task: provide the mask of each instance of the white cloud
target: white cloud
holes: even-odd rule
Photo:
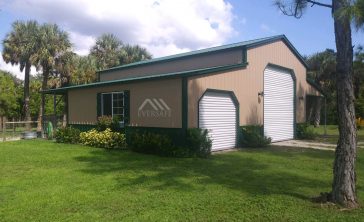
[[[0,51],[0,70],[8,71],[9,72],[17,76],[17,78],[24,80],[24,69],[23,72],[20,72],[20,68],[19,65],[11,65],[10,63],[6,63],[3,59]],[[34,67],[32,67],[31,70],[31,75],[33,75],[37,74],[36,68]]]
[[[231,4],[223,0],[146,0],[142,1],[98,0],[55,0],[51,1],[47,0],[14,0],[6,4],[6,10],[10,10],[14,14],[22,17],[31,18],[46,22],[52,22],[56,23],[69,32],[76,52],[82,54],[86,54],[89,50],[90,46],[94,43],[96,37],[104,33],[113,33],[126,43],[139,44],[147,48],[155,57],[223,44],[225,42],[236,33],[232,26],[234,17]],[[243,23],[247,22],[242,20]]]
[[[74,51],[76,53],[80,55],[87,55],[89,52],[89,50],[95,42],[95,38],[91,36],[83,35],[79,33],[71,31],[69,33],[70,41],[73,43],[77,43],[73,45]]]
[[[264,31],[265,32],[272,34],[276,33],[276,31],[267,25],[263,23],[263,24],[260,25],[260,29]]]

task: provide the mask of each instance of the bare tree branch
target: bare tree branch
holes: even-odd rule
[[[329,8],[332,8],[332,5],[327,4],[314,0],[293,0],[289,1],[279,0],[275,0],[275,3],[274,3],[280,10],[284,15],[288,16],[292,16],[296,18],[301,18],[303,14],[305,9],[307,8],[308,4],[312,4],[311,7],[315,6],[316,5]]]
[[[319,2],[311,0],[305,0],[308,2],[313,4],[314,5],[322,6],[325,7],[332,8],[332,5],[328,4],[326,4]]]

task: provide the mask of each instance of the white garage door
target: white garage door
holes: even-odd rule
[[[293,139],[294,137],[294,82],[290,73],[282,69],[274,68],[267,68],[264,72],[264,134],[269,137],[271,137],[273,142],[278,141]]]
[[[212,140],[212,149],[213,151],[232,148],[236,148],[236,108],[234,103],[231,97],[228,93],[212,92],[207,92],[201,99],[199,105],[199,127],[203,129],[209,129],[209,134]]]

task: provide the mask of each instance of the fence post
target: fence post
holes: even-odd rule
[[[16,132],[15,128],[16,130],[15,126],[15,122],[14,117],[12,121],[13,123],[12,122],[13,130],[12,136],[15,137],[15,130]]]
[[[3,140],[5,143],[6,139],[6,124],[7,123],[3,122],[3,131],[2,129],[3,133]]]

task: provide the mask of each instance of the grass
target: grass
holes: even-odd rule
[[[315,128],[312,126],[310,126],[319,136],[316,140],[320,142],[324,142],[336,144],[338,140],[339,134],[338,126],[336,125],[327,125],[326,131],[327,129],[327,133],[325,136],[325,129],[323,125],[318,126],[320,127]],[[360,142],[364,142],[364,129],[360,129],[357,131],[358,141]]]
[[[281,148],[251,149],[214,155],[208,159],[197,159],[189,158],[181,159],[165,158],[134,153],[127,151],[107,150],[74,145],[57,144],[49,141],[34,140],[0,143],[0,221],[180,221],[364,221],[364,209],[358,209],[350,212],[338,210],[335,206],[312,203],[310,198],[330,189],[333,156],[333,152],[303,149]],[[363,172],[364,168],[363,150],[360,149],[358,163],[358,192],[360,199],[364,198],[363,184],[364,180]]]

